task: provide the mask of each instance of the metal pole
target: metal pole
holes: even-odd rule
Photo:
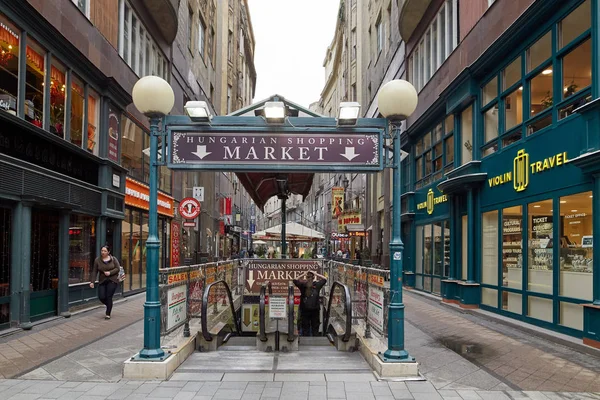
[[[282,253],[281,258],[283,259],[287,258],[286,255],[286,221],[287,216],[286,215],[287,211],[286,210],[286,204],[287,196],[281,196],[280,198],[282,203],[281,206],[282,217],[281,240]]]
[[[388,348],[386,352],[380,356],[384,361],[399,362],[413,362],[414,358],[410,356],[404,348],[404,305],[402,301],[402,253],[404,246],[401,239],[401,174],[400,127],[398,122],[392,122],[393,148],[394,153],[393,180],[393,198],[392,238],[389,246],[391,259],[390,262],[390,291],[391,297],[388,309]]]
[[[150,146],[149,197],[149,234],[146,242],[147,254],[146,280],[147,284],[146,291],[146,301],[144,304],[144,347],[140,352],[140,358],[149,359],[160,360],[164,358],[165,354],[160,345],[160,304],[158,282],[158,257],[160,243],[158,239],[157,208],[158,186],[157,177],[158,126],[160,119],[157,115],[150,117]]]

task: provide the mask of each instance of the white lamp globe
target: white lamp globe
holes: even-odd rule
[[[415,110],[418,102],[418,95],[416,90],[412,84],[404,80],[392,80],[384,85],[380,90],[378,94],[378,105],[379,111],[384,117],[392,119],[405,119],[411,115]]]
[[[132,90],[132,96],[135,107],[143,114],[150,117],[162,116],[166,115],[172,110],[174,103],[174,93],[172,88],[168,82],[161,78],[156,76],[145,76],[137,81]]]

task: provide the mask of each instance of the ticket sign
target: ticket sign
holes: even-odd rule
[[[291,259],[289,260],[250,260],[245,271],[245,294],[252,294],[259,295],[262,284],[267,281],[271,282],[273,295],[287,296],[289,282],[300,278],[306,271],[315,271],[320,272],[322,268],[321,261],[299,260]],[[295,289],[296,294],[299,295],[298,290]]]

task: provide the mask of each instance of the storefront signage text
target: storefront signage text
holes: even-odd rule
[[[513,186],[516,192],[524,191],[527,187],[529,182],[529,174],[537,174],[563,165],[568,162],[567,152],[558,153],[540,161],[530,162],[529,155],[524,149],[518,151],[517,155],[514,159],[513,164],[513,171],[508,171],[488,179],[489,188],[502,185],[509,182],[513,181]]]
[[[431,215],[434,210],[434,205],[442,203],[449,201],[447,195],[442,195],[435,197],[432,189],[429,189],[427,196],[427,200],[423,202],[417,204],[417,210],[427,209],[427,213]]]
[[[359,211],[349,211],[342,213],[338,218],[338,232],[343,231],[345,228],[347,224],[361,224],[362,219],[361,218],[361,212]]]
[[[145,210],[149,210],[149,187],[130,178],[126,178],[126,189],[125,204]],[[173,198],[159,192],[158,195],[158,213],[166,216],[173,217],[174,213],[174,203]]]

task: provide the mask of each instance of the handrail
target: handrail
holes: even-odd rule
[[[288,330],[287,341],[292,343],[295,339],[294,318],[294,285],[290,282],[288,285]]]
[[[236,316],[235,306],[233,300],[232,294],[230,288],[225,280],[220,280],[212,283],[205,287],[202,303],[201,319],[202,331],[203,336],[206,341],[212,341],[213,338],[208,329],[208,300],[210,291],[213,286],[220,283],[224,284],[228,297],[237,334],[241,336],[241,328],[239,319]]]
[[[270,281],[265,281],[262,285],[260,291],[259,316],[259,320],[260,328],[259,337],[262,342],[266,342],[268,340],[266,334],[266,316],[265,303],[266,289],[268,286],[269,292],[269,296],[272,296],[272,285]]]
[[[332,302],[335,291],[336,286],[340,286],[344,290],[345,296],[346,320],[345,327],[345,331],[341,341],[348,342],[350,338],[351,334],[352,324],[352,304],[350,292],[348,286],[336,280],[332,285],[330,291],[330,295],[327,307],[327,311],[324,320],[324,326],[323,324],[324,333],[326,333],[328,329],[331,307]]]

